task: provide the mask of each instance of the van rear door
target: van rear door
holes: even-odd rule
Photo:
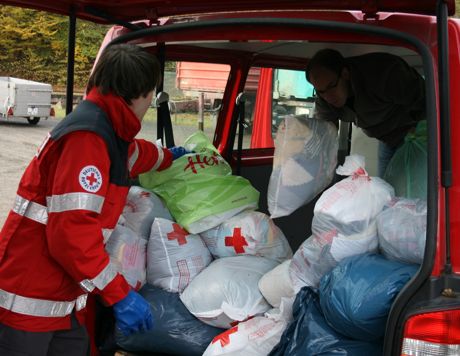
[[[210,0],[172,0],[167,2],[160,0],[139,0],[134,3],[129,0],[121,0],[114,2],[110,2],[98,0],[74,0],[58,1],[24,0],[1,0],[0,4],[25,7],[43,11],[66,15],[74,14],[79,18],[91,21],[105,23],[117,23],[116,20],[126,22],[163,17],[188,14],[243,11],[250,10],[270,10],[274,9],[281,10],[356,10],[370,15],[380,12],[399,12],[432,15],[436,14],[436,8],[437,0],[387,0],[373,1],[351,0],[333,0],[326,2],[322,0],[287,0],[283,1],[275,0],[257,0],[249,1],[227,0],[216,1]],[[449,15],[453,15],[455,11],[455,0],[446,0]]]

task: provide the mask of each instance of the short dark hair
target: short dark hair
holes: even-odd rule
[[[161,76],[161,68],[159,62],[156,57],[139,46],[131,44],[116,44],[108,46],[104,49],[89,79],[87,90],[88,93],[93,87],[97,87],[102,94],[106,94],[111,93],[121,97],[130,105],[132,100],[146,95],[157,87],[160,82]]]
[[[344,67],[346,67],[346,60],[339,51],[332,49],[327,48],[319,51],[312,57],[308,63],[305,71],[306,73],[306,79],[310,82],[310,74],[313,69],[318,67],[322,67],[330,70],[339,75]]]

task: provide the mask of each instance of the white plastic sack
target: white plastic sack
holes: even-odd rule
[[[162,200],[152,192],[139,186],[132,186],[129,191],[126,203],[122,213],[124,220],[123,224],[131,229],[144,239],[148,239],[151,226],[155,218],[159,217],[171,220],[173,219]]]
[[[295,294],[294,290],[289,274],[289,267],[292,260],[288,259],[270,271],[265,274],[259,281],[259,289],[261,293],[268,302],[274,307],[280,307],[281,302],[283,298],[292,298]]]
[[[107,252],[111,258],[111,261],[117,264],[121,273],[125,278],[130,286],[137,290],[138,290],[146,283],[146,247],[147,241],[137,236],[135,232],[128,228],[120,225],[117,225],[112,234],[105,247]]]
[[[283,233],[266,214],[254,211],[245,211],[229,219],[215,228],[202,232],[201,236],[212,254],[216,258],[235,256],[243,254],[260,256],[274,259],[281,262],[292,257],[292,250],[286,238]]]
[[[172,221],[160,218],[156,218],[152,225],[150,238],[147,246],[147,281],[151,284],[161,288],[170,292],[181,292],[212,260],[211,254],[199,235],[190,234],[178,224]]]
[[[327,240],[323,237],[313,236],[304,241],[295,253],[289,267],[289,274],[295,293],[298,293],[302,287],[307,286],[318,287],[321,279],[324,275],[328,273],[342,260],[347,257],[368,252],[377,252],[378,248],[378,241],[375,220],[364,233],[346,236],[339,234],[331,237],[331,240]]]
[[[427,205],[425,200],[416,199],[396,198],[390,203],[388,208],[384,209],[377,217],[377,227],[380,249],[383,255],[389,259],[410,263],[422,264],[426,241]]]
[[[263,356],[268,355],[273,348],[277,345],[287,325],[286,321],[276,321],[264,316],[258,316],[246,321],[242,322],[221,334],[216,336],[203,354],[203,356],[231,355],[234,356]]]
[[[289,324],[293,319],[293,306],[296,296],[294,295],[291,297],[282,297],[279,307],[273,308],[267,311],[264,315],[265,316],[276,321],[283,321]]]
[[[375,177],[369,177],[365,169],[364,157],[359,155],[346,156],[344,165],[337,168],[337,174],[350,176],[335,184],[323,193],[315,205],[312,226],[313,235],[303,243],[293,257],[289,271],[296,293],[304,286],[317,287],[321,278],[342,260],[347,257],[367,252],[376,252],[378,247],[378,241],[376,225],[376,217],[382,210],[385,204],[391,201],[394,195],[394,189],[382,179]]]
[[[263,313],[270,309],[270,306],[260,293],[258,286],[259,279],[268,271],[272,269],[277,265],[276,261],[270,259],[248,255],[222,258],[215,260],[198,275],[184,290],[180,298],[189,311],[199,319],[209,325],[227,329],[233,326],[234,322],[238,322]]]
[[[336,128],[332,123],[305,116],[288,116],[280,126],[277,132],[275,140],[275,150],[273,168],[269,183],[267,195],[268,203],[268,209],[272,218],[290,215],[294,211],[309,202],[331,183],[337,162],[338,141]]]
[[[331,241],[333,237],[339,234],[346,236],[365,233],[386,204],[394,197],[394,189],[387,183],[383,180],[377,177],[369,177],[365,169],[364,157],[359,155],[352,155],[346,157],[344,165],[337,168],[337,173],[348,177],[335,184],[324,192],[315,204],[313,221],[312,222],[312,234],[326,240]]]

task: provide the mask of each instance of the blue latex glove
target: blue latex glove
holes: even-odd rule
[[[181,146],[176,146],[169,148],[169,149],[173,156],[173,160],[175,160],[180,157],[186,154],[191,153],[191,151],[189,151],[183,147]]]
[[[125,336],[129,335],[136,332],[142,332],[153,328],[153,318],[151,312],[150,306],[144,298],[132,289],[125,298],[113,305],[114,312],[117,326]]]

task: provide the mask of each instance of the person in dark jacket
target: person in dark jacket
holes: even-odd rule
[[[125,334],[146,330],[152,327],[153,322],[149,304],[128,284],[115,263],[111,261],[103,245],[115,227],[126,202],[130,179],[143,172],[168,168],[173,160],[186,152],[182,147],[167,149],[145,140],[135,138],[141,127],[141,121],[151,103],[154,90],[161,75],[159,63],[153,55],[135,45],[120,44],[107,47],[102,54],[90,78],[86,99],[50,132],[22,176],[14,204],[0,233],[0,355],[56,356],[61,355],[83,356],[89,354],[89,340],[85,325],[87,298],[98,296],[105,305],[113,307],[117,327]]]
[[[383,176],[387,165],[397,148],[401,146],[407,133],[415,128],[417,122],[425,118],[425,87],[424,80],[418,72],[407,64],[402,58],[391,54],[383,53],[371,53],[354,57],[344,58],[339,51],[331,49],[324,49],[317,52],[311,59],[307,65],[306,72],[306,78],[314,87],[317,94],[315,109],[315,117],[334,122],[338,127],[338,120],[352,122],[363,130],[365,134],[379,140],[379,176]]]

